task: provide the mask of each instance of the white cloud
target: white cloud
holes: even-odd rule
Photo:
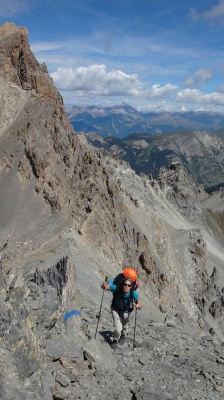
[[[211,9],[205,12],[200,12],[193,8],[192,7],[190,11],[192,18],[193,19],[201,19],[199,18],[206,19],[212,19],[217,18],[224,17],[224,0],[219,0],[219,2],[215,5],[213,5]]]
[[[182,82],[183,86],[187,87],[188,86],[203,85],[207,82],[212,78],[212,73],[210,69],[205,69],[201,68],[191,76],[186,79],[186,80]]]
[[[222,93],[224,93],[224,84],[222,85],[221,85],[217,88],[217,92]]]
[[[100,64],[102,65],[91,65],[87,67],[80,67],[76,69],[68,68],[60,68],[51,74],[54,82],[59,89],[64,90],[69,90],[83,92],[92,95],[110,96],[125,95],[135,96],[145,88],[145,84],[143,84],[137,79],[137,75],[128,75],[120,71],[106,72],[106,65]]]
[[[6,18],[12,16],[18,15],[29,9],[30,9],[30,1],[28,0],[22,0],[24,1],[18,0],[0,0],[0,17],[4,17]]]
[[[204,93],[201,91],[197,89],[186,89],[178,92],[176,96],[176,101],[179,102],[185,103],[190,103],[213,106],[216,105],[223,106],[224,104],[224,93],[212,92],[214,93],[207,94],[209,93]]]
[[[59,41],[60,42],[43,42],[31,43],[31,49],[33,53],[37,53],[38,54],[40,52],[51,51],[61,49],[65,46],[64,43]]]
[[[182,82],[182,85],[186,87],[193,86],[195,85],[196,81],[194,76],[191,76],[189,77]]]
[[[205,84],[207,82],[212,78],[212,74],[211,70],[207,69],[204,69],[202,68],[198,70],[195,74],[195,76],[199,79],[201,84]]]
[[[147,91],[148,95],[146,96],[149,98],[162,98],[168,95],[173,92],[177,89],[177,86],[170,84],[166,84],[166,85],[162,87],[158,84],[154,85],[153,84],[152,88]]]
[[[144,113],[151,112],[170,112],[183,111],[187,111],[189,110],[186,106],[180,105],[182,106],[179,106],[175,104],[171,104],[163,100],[163,101],[156,102],[143,104],[134,105],[137,110]]]
[[[87,67],[78,67],[77,69],[69,68],[60,68],[51,74],[52,79],[59,90],[78,92],[80,96],[88,95],[99,96],[123,96],[149,98],[162,98],[178,88],[172,84],[168,84],[163,87],[157,84],[148,89],[146,83],[139,81],[136,74],[129,75],[123,72],[118,70],[110,72],[107,72],[105,65],[101,64],[99,65],[91,65]]]

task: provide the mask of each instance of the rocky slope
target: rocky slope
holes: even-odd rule
[[[221,399],[223,395],[223,341],[223,248],[204,218],[196,187],[182,168],[163,169],[157,180],[137,176],[124,161],[92,148],[83,137],[75,134],[64,111],[62,99],[50,79],[45,66],[39,64],[30,51],[26,29],[7,23],[0,28],[0,72],[2,124],[0,134],[0,252],[1,256],[0,269],[0,397],[5,400],[17,399],[138,399]],[[100,285],[105,276],[114,276],[127,264],[137,267],[141,285],[139,291],[144,308],[135,315],[137,324],[135,342],[133,336],[134,314],[127,342],[115,352],[109,346],[112,327],[110,312],[110,293],[105,293],[104,300]],[[103,304],[98,332],[95,339],[97,321],[96,315],[103,300]]]
[[[224,144],[223,139],[220,134],[218,135],[204,131],[178,131],[171,134],[152,135],[142,134],[134,134],[129,136],[122,140],[114,137],[105,138],[95,133],[89,133],[85,135],[89,143],[98,148],[103,148],[111,153],[119,156],[131,165],[137,174],[150,174],[156,178],[162,166],[169,167],[172,162],[180,162],[191,176],[197,185],[202,185],[207,189],[211,191],[216,189],[220,186],[224,185],[223,179],[224,159]]]

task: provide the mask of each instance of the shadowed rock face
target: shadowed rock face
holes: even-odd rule
[[[189,343],[193,346],[204,346],[193,336],[203,334],[212,327],[217,341],[222,341],[223,296],[217,284],[217,274],[207,274],[208,250],[198,224],[202,222],[197,191],[188,177],[175,170],[162,170],[157,182],[137,176],[126,163],[101,151],[97,152],[73,131],[64,110],[62,99],[53,84],[44,66],[39,64],[29,49],[26,29],[7,23],[0,27],[0,88],[4,88],[0,110],[3,117],[0,133],[0,246],[1,260],[0,267],[1,363],[0,370],[1,388],[0,397],[8,400],[13,398],[56,399],[88,398],[91,394],[103,398],[118,398],[125,379],[128,398],[136,399],[151,395],[155,397],[155,389],[148,384],[153,376],[145,375],[150,360],[155,357],[157,374],[163,382],[159,359],[153,344],[153,332],[149,333],[149,326],[153,326],[161,342],[168,341],[172,347],[172,338],[163,329],[170,327],[177,336],[178,352],[182,352],[187,345],[183,340],[185,330],[189,331]],[[105,295],[105,305],[99,335],[103,328],[104,336],[95,341],[96,314],[101,298],[100,284],[105,276],[115,276],[125,264],[137,267],[140,281],[140,296],[144,305],[140,325],[143,329],[138,333],[142,347],[140,361],[137,352],[131,352],[132,343],[130,338],[126,345],[128,361],[113,353],[104,339],[106,330],[111,322],[109,313],[110,301]],[[169,393],[179,394],[179,386],[173,387],[170,383],[174,374],[170,371],[168,393],[160,393],[160,398],[169,399]],[[131,359],[139,375],[130,380],[128,366]],[[77,314],[66,320],[67,312],[82,310],[82,318]],[[208,386],[201,384],[202,397],[212,388],[210,382]],[[193,360],[188,368],[189,378],[194,373],[194,364]],[[8,113],[5,107],[12,103],[12,112]],[[208,348],[212,355],[215,351],[212,345]],[[161,354],[169,349],[161,346]],[[144,388],[138,377],[145,382]],[[93,379],[94,383],[92,390],[90,383]],[[142,370],[139,365],[147,365]]]

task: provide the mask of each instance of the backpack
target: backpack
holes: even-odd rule
[[[114,285],[115,285],[119,286],[124,279],[126,277],[132,278],[132,276],[136,277],[137,278],[137,273],[133,268],[125,267],[124,270],[121,274],[120,272],[116,277],[111,279],[107,282],[109,286]],[[137,290],[139,286],[139,283],[136,278],[136,280],[133,281],[133,290]],[[125,276],[124,273],[122,273],[125,272]],[[127,274],[126,272],[127,270]]]

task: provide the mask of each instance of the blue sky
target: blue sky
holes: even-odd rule
[[[45,62],[56,86],[62,94],[65,104],[92,104],[106,106],[126,102],[141,111],[160,111],[203,110],[224,112],[224,0],[144,0],[62,0],[0,0],[0,24],[9,21],[28,29],[31,48],[39,62]]]

